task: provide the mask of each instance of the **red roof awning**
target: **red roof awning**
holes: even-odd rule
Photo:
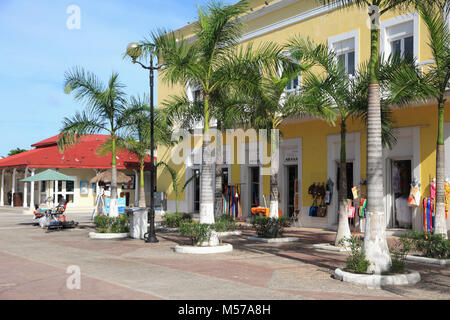
[[[87,135],[82,137],[80,142],[75,144],[62,153],[58,150],[57,143],[58,135],[52,137],[32,145],[35,149],[11,156],[0,160],[0,168],[34,167],[35,168],[82,168],[105,169],[111,168],[111,155],[101,156],[96,154],[97,148],[110,137],[107,135]],[[117,165],[117,169],[135,169],[139,167],[139,162],[137,157],[128,151],[116,153]],[[146,160],[146,168],[150,163],[150,156]]]

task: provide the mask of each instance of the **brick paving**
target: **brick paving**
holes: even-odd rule
[[[141,240],[128,239],[122,240],[93,240],[88,238],[88,233],[94,229],[87,215],[79,214],[69,218],[80,222],[80,228],[46,233],[43,229],[30,223],[31,217],[24,215],[0,214],[0,299],[108,299],[187,299],[288,300],[307,299],[320,300],[439,299],[450,300],[450,268],[407,262],[407,268],[419,271],[423,280],[416,285],[396,287],[389,286],[374,290],[363,286],[338,281],[332,278],[333,270],[345,264],[346,254],[313,249],[313,243],[333,243],[335,232],[298,228],[288,228],[285,235],[299,237],[300,241],[296,243],[267,244],[248,241],[247,236],[255,234],[251,228],[242,228],[243,236],[234,236],[222,240],[233,245],[234,250],[228,253],[209,255],[176,254],[171,248],[176,245],[188,243],[187,239],[180,237],[175,233],[156,233],[160,243],[148,245]],[[79,266],[81,271],[81,289],[69,290],[66,285],[68,277],[67,267],[72,265]],[[389,242],[395,241],[395,237],[390,237]]]

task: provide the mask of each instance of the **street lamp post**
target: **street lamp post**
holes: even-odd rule
[[[150,93],[150,142],[151,152],[150,156],[151,160],[150,167],[150,179],[151,183],[150,194],[150,208],[148,212],[149,223],[148,232],[144,236],[145,242],[150,243],[155,243],[160,241],[156,238],[155,229],[155,219],[154,196],[154,185],[155,177],[154,168],[155,170],[154,161],[154,104],[153,100],[154,94],[154,71],[159,69],[159,66],[153,66],[153,56],[151,56],[150,61],[150,66],[146,66],[136,59],[140,57],[142,50],[139,44],[134,42],[127,45],[127,53],[132,59],[132,63],[138,63],[143,68],[149,71]]]

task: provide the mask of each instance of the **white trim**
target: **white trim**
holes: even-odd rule
[[[34,182],[30,182],[30,187],[31,191],[30,196],[30,208],[34,210],[35,206],[35,182],[33,181]],[[35,174],[35,170],[37,170],[33,168],[29,170],[31,171],[31,176],[34,176]]]
[[[354,40],[355,63],[355,72],[358,72],[359,68],[359,52],[360,42],[359,29],[356,29],[351,31],[347,32],[334,36],[328,38],[328,49],[330,53],[331,49],[335,51],[335,44],[342,41],[349,40],[353,38]]]
[[[340,153],[334,154],[332,146],[341,141],[340,134],[327,135],[327,176],[334,182],[332,200],[328,208],[327,217],[329,226],[336,224],[338,220],[338,190],[337,192],[338,181],[336,181],[337,164],[340,160]],[[346,150],[347,162],[353,162],[353,183],[355,186],[360,184],[361,178],[360,141],[360,132],[352,132],[346,134]],[[353,158],[349,155],[353,147]]]
[[[390,53],[389,39],[387,35],[387,29],[394,26],[413,21],[414,55],[415,59],[419,60],[420,37],[419,22],[419,15],[417,12],[413,12],[395,17],[387,20],[381,21],[380,26],[380,51],[383,55],[384,52],[384,59],[387,59]]]
[[[289,18],[279,21],[270,25],[266,26],[245,34],[240,40],[241,42],[272,32],[276,30],[299,22],[327,13],[336,9],[342,6],[338,2],[328,5],[324,5],[307,11]]]

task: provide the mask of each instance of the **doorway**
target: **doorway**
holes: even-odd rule
[[[295,197],[298,192],[298,166],[296,165],[291,165],[286,167],[288,180],[287,178],[288,185],[287,188],[287,212],[289,217],[293,216],[295,212]]]
[[[396,228],[412,229],[412,214],[411,207],[408,206],[408,200],[412,177],[411,167],[412,161],[408,159],[406,160],[391,160],[392,166],[391,168],[392,176],[391,196],[393,200],[391,214],[392,212],[391,222],[389,227]]]
[[[250,186],[249,203],[251,204],[250,208],[261,206],[260,199],[259,191],[260,183],[260,176],[259,167],[250,167]]]
[[[353,172],[353,162],[347,162],[346,165],[346,176],[347,182],[346,199],[353,199],[353,196],[352,189],[354,181],[353,180],[354,177]],[[340,182],[340,164],[338,161],[336,164],[337,169],[336,178],[336,184],[337,192],[335,198],[335,199],[339,199]],[[354,226],[355,224],[355,218],[349,218],[348,221],[350,226]],[[339,216],[338,212],[335,216],[335,222],[338,223],[339,221]]]
[[[195,178],[193,180],[194,197],[193,198],[193,207],[194,213],[199,213],[200,205],[200,171],[199,169],[195,169],[194,168],[193,173],[195,176]]]

